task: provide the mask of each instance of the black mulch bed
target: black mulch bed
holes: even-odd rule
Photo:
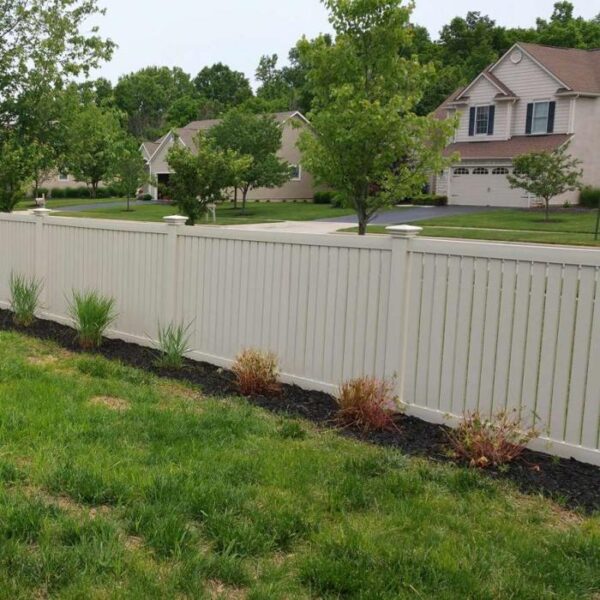
[[[553,498],[568,508],[581,510],[587,513],[600,511],[600,468],[573,460],[560,459],[541,453],[528,450],[515,462],[502,469],[489,469],[484,471],[490,478],[511,480],[523,492],[543,495]],[[125,364],[149,371],[157,375],[196,384],[206,395],[225,397],[237,394],[232,373],[208,364],[188,360],[182,370],[159,369],[155,366],[156,352],[151,349],[117,340],[106,340],[97,353],[107,358],[120,360]],[[342,435],[378,445],[397,448],[409,455],[425,457],[437,462],[457,462],[447,453],[447,428],[404,415],[398,415],[397,420],[398,431],[394,431],[366,434],[351,428],[339,430]],[[254,404],[272,412],[304,418],[322,426],[335,427],[336,402],[329,394],[304,390],[296,386],[283,385],[281,396],[276,398],[257,397],[248,399]],[[0,310],[0,330],[15,331],[56,342],[66,349],[76,352],[82,352],[76,343],[74,332],[71,328],[49,321],[38,320],[28,330],[13,325],[11,312]]]

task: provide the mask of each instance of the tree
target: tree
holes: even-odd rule
[[[209,67],[203,68],[198,74],[193,82],[197,93],[200,97],[218,104],[225,108],[239,105],[253,96],[253,93],[249,81],[243,73],[234,70],[220,62]]]
[[[88,27],[89,20],[105,12],[99,9],[96,0],[7,0],[2,3],[0,11],[0,123],[7,124],[12,122],[10,111],[14,99],[41,82],[59,88],[67,82],[81,75],[86,75],[103,61],[110,59],[114,46],[113,42],[100,38],[97,27]]]
[[[136,197],[138,189],[144,185],[148,180],[148,175],[144,159],[142,157],[136,140],[128,136],[123,138],[117,145],[115,149],[115,153],[113,158],[114,162],[111,169],[111,177],[110,181],[111,185],[117,192],[121,196],[125,197],[127,202],[127,211],[130,212],[130,198]]]
[[[4,134],[0,139],[0,212],[12,212],[18,201],[19,195],[23,190],[23,185],[27,178],[31,168],[29,158],[23,145],[16,138],[13,134]]]
[[[581,187],[582,171],[580,167],[581,161],[570,156],[568,152],[568,143],[554,152],[536,152],[522,155],[515,158],[513,162],[514,166],[514,173],[507,176],[512,189],[523,189],[537,198],[541,198],[545,203],[545,220],[549,221],[549,213],[550,201],[555,197],[567,192],[576,190]]]
[[[252,160],[247,164],[245,169],[237,171],[236,189],[242,192],[243,211],[246,206],[247,196],[250,190],[258,188],[271,188],[283,185],[291,176],[290,165],[277,156],[282,144],[282,131],[280,126],[272,117],[264,115],[255,115],[240,109],[233,109],[227,113],[219,124],[212,128],[210,136],[218,147],[224,150],[233,151],[242,156],[249,156]]]
[[[112,169],[116,162],[117,152],[123,139],[124,132],[120,124],[119,115],[113,110],[108,110],[91,105],[81,107],[73,117],[67,132],[67,153],[64,160],[64,166],[75,178],[86,183],[90,189],[91,197],[95,198],[100,182],[109,180],[112,175]]]
[[[155,139],[161,136],[167,128],[167,117],[169,110],[178,99],[196,95],[190,76],[180,68],[156,67],[148,67],[120,78],[114,90],[116,107],[128,115],[128,131],[135,137],[139,139]]]
[[[441,155],[456,125],[453,121],[438,121],[431,117],[416,116],[414,109],[421,98],[428,77],[432,76],[432,68],[421,66],[414,58],[404,58],[399,50],[410,42],[411,31],[409,26],[410,8],[402,7],[399,0],[322,0],[331,13],[330,20],[336,33],[335,44],[302,47],[311,66],[309,77],[315,96],[311,122],[313,131],[302,133],[300,143],[304,165],[319,181],[332,187],[342,194],[357,213],[360,234],[364,236],[368,224],[380,209],[401,198],[419,193],[431,174],[441,170],[450,162]]]
[[[175,143],[169,152],[167,160],[169,165],[174,172],[171,176],[170,187],[174,198],[181,212],[188,217],[188,225],[193,226],[206,211],[207,203],[215,202],[223,199],[223,190],[231,186],[238,172],[243,171],[252,158],[242,156],[231,150],[224,150],[216,147],[214,143],[204,132],[200,132],[195,141],[196,151],[193,152],[179,143]]]

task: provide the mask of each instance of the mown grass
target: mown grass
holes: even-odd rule
[[[320,205],[298,201],[282,203],[278,202],[249,202],[245,211],[240,208],[234,208],[232,203],[220,204],[217,209],[217,225],[228,225],[262,223],[286,221],[309,221],[319,219],[342,217],[353,213],[353,209],[335,208],[330,205]],[[60,216],[157,222],[162,221],[163,217],[170,215],[177,214],[177,207],[168,205],[137,205],[128,212],[121,206],[107,207],[79,212],[72,211],[59,213]],[[206,224],[205,220],[201,219],[198,224]]]
[[[554,210],[549,221],[545,221],[543,210],[529,210],[502,209],[493,211],[454,216],[433,218],[410,224],[423,227],[423,236],[534,243],[591,246],[600,246],[600,242],[594,239],[597,212],[590,210]],[[373,225],[368,228],[368,233],[379,234],[387,234],[385,226]],[[350,228],[348,232],[356,232],[357,228]]]
[[[600,592],[600,517],[573,514],[546,500],[521,495],[508,484],[496,482],[476,472],[404,457],[400,452],[360,444],[296,420],[270,415],[237,398],[220,400],[204,397],[196,390],[98,357],[69,354],[53,345],[10,333],[0,333],[0,598],[247,598],[252,600],[286,598],[453,598],[592,599]]]

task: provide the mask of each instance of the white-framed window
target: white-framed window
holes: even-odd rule
[[[458,176],[469,175],[470,173],[469,169],[465,167],[458,167],[453,170],[453,175]]]
[[[294,181],[300,181],[302,178],[302,169],[300,164],[293,164],[290,166],[291,174],[291,180]]]
[[[69,181],[69,176],[67,172],[60,172],[58,176],[58,180],[64,182]]]
[[[492,172],[493,175],[508,175],[509,173],[509,169],[505,167],[496,167],[498,168],[494,168]]]
[[[533,103],[532,130],[532,134],[546,134],[548,131],[549,116],[550,108],[550,101],[539,101]]]
[[[489,170],[487,168],[483,167],[478,167],[473,170],[473,174],[476,175],[487,175],[489,174]]]
[[[476,135],[487,135],[489,130],[490,112],[490,106],[478,106],[476,108],[475,131]]]

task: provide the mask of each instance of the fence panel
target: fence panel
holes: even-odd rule
[[[600,463],[600,251],[584,249],[415,238],[409,228],[390,235],[365,238],[343,235],[295,235],[161,224],[146,224],[47,217],[39,215],[0,215],[0,305],[8,306],[10,272],[37,276],[45,281],[41,316],[68,323],[68,301],[73,290],[93,289],[115,298],[120,317],[109,334],[129,341],[152,343],[159,323],[179,322],[190,325],[191,357],[227,367],[243,347],[260,347],[278,354],[285,379],[308,388],[334,391],[345,379],[365,375],[397,378],[398,391],[409,412],[433,421],[447,421],[475,409],[486,415],[513,408],[527,421],[535,421],[545,434],[536,446],[563,455]]]

